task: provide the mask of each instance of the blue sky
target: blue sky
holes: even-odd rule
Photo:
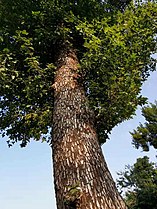
[[[0,204],[2,209],[48,209],[56,209],[55,202],[55,197],[53,187],[52,168],[51,151],[47,143],[33,142],[33,141],[25,148],[21,149],[18,145],[14,145],[12,148],[8,148],[6,143],[4,139],[0,139]],[[103,151],[108,165],[114,179],[117,177],[116,172],[123,170],[126,164],[133,164],[137,158],[146,155],[148,155],[152,161],[156,161],[155,157],[156,153],[153,149],[148,153],[143,152],[140,150],[135,150],[131,144],[131,138],[129,132],[136,128],[139,123],[145,121],[141,115],[140,109],[137,109],[137,115],[133,119],[125,122],[115,128],[112,132],[110,139],[107,143],[103,145]],[[155,99],[157,99],[157,72],[154,72],[150,77],[143,87],[142,92],[143,95],[148,97],[150,102],[154,102]]]

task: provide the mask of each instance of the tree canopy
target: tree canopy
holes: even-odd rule
[[[126,166],[124,171],[118,173],[119,177],[117,181],[119,187],[121,191],[124,191],[125,195],[125,199],[129,209],[156,209],[157,205],[156,201],[157,193],[157,168],[153,162],[149,162],[149,158],[145,156],[146,157],[140,158],[138,158],[136,162],[133,166]]]
[[[149,151],[150,146],[155,147],[153,148],[157,149],[157,101],[154,102],[156,103],[148,105],[142,108],[142,114],[144,117],[146,121],[144,124],[144,125],[140,123],[140,124],[137,128],[137,129],[132,132],[131,133],[133,140],[133,144],[134,144],[136,148],[143,147],[141,148],[145,151]]]
[[[21,146],[25,146],[32,138],[36,140],[49,140],[50,128],[53,132],[52,120],[53,102],[53,91],[52,87],[55,70],[55,61],[59,50],[67,44],[76,50],[79,61],[79,82],[84,86],[91,108],[95,114],[95,124],[99,137],[100,143],[104,143],[113,127],[125,120],[129,119],[134,113],[137,106],[145,103],[145,99],[140,95],[141,85],[148,78],[149,72],[155,70],[156,64],[156,60],[150,55],[156,53],[157,11],[157,2],[155,1],[123,1],[105,0],[107,1],[95,0],[38,0],[34,1],[20,0],[1,0],[0,3],[0,104],[0,129],[3,136],[7,135],[10,138],[8,142],[10,146],[20,140]]]

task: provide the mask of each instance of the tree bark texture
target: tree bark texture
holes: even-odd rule
[[[53,124],[53,133],[52,146],[53,152],[54,174],[54,179],[57,205],[57,209],[125,209],[127,208],[117,190],[114,182],[108,169],[103,156],[101,148],[99,144],[96,132],[93,126],[93,119],[83,87],[78,83],[78,71],[79,65],[75,50],[64,47],[59,56],[57,62],[57,68],[53,85],[54,91],[54,101]]]

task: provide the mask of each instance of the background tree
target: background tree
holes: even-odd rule
[[[132,132],[131,134],[133,138],[133,144],[134,144],[136,148],[143,147],[141,148],[145,151],[149,151],[150,146],[155,147],[153,148],[157,149],[157,103],[156,100],[154,104],[151,104],[142,108],[142,114],[144,117],[146,121],[143,126],[141,123],[137,128],[137,129]]]
[[[129,166],[129,165],[125,167],[125,171],[121,172],[118,173],[119,177],[117,181],[119,187],[122,193],[123,192],[124,192],[125,198],[125,200],[129,208],[130,209],[156,209],[157,207],[156,196],[157,198],[157,168],[154,162],[149,162],[149,158],[145,156],[145,157],[141,158],[138,158],[136,162],[133,166]]]
[[[156,50],[157,14],[157,1],[146,1],[142,3],[131,1],[120,1],[120,4],[114,4],[113,1],[89,0],[70,1],[64,0],[40,0],[36,1],[18,0],[0,0],[0,7],[0,50],[1,67],[0,72],[0,128],[3,136],[8,135],[8,145],[12,146],[15,142],[19,142],[23,148],[31,139],[49,141],[52,147],[54,167],[55,187],[58,209],[69,208],[78,208],[83,209],[88,208],[127,208],[118,194],[111,176],[105,163],[100,146],[104,143],[113,127],[131,117],[134,113],[137,106],[145,103],[145,99],[140,95],[141,85],[149,76],[149,72],[155,70],[156,62],[151,56]]]

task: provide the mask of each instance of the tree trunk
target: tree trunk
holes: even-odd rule
[[[54,91],[54,102],[53,125],[53,133],[52,146],[53,152],[54,174],[55,189],[57,204],[57,209],[127,209],[122,199],[118,193],[113,180],[105,162],[100,145],[99,146],[97,135],[93,125],[92,115],[85,95],[85,91],[78,81],[78,71],[79,65],[75,51],[64,46],[63,49],[60,53],[57,63],[57,68],[55,76],[55,80],[53,85]]]

